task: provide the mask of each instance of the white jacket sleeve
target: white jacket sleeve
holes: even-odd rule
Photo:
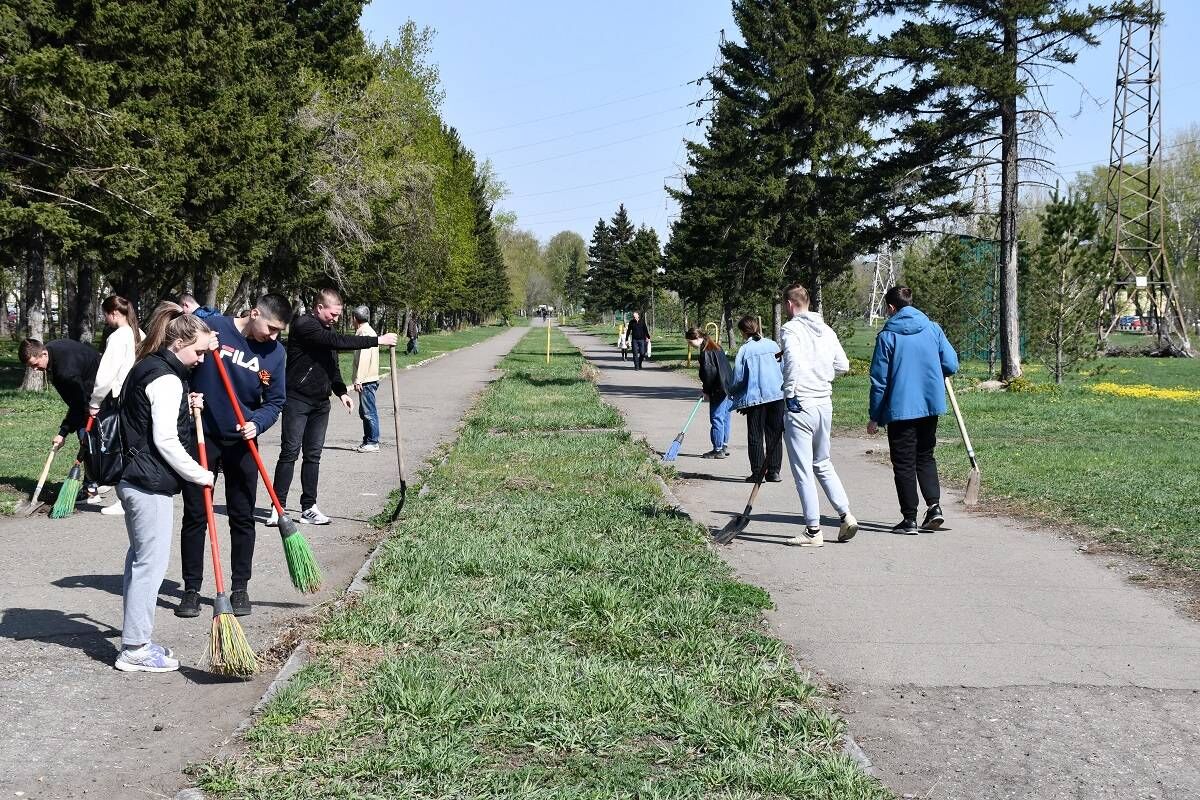
[[[96,375],[93,392],[90,399],[90,406],[99,408],[106,396],[115,389],[119,392],[119,383],[134,360],[134,353],[132,328],[124,326],[114,331],[108,338]]]
[[[178,414],[183,397],[182,382],[173,375],[163,375],[150,383],[145,390],[151,404],[152,429],[153,441],[160,455],[181,478],[191,483],[210,486],[212,480],[211,473],[190,456],[183,446],[178,433]]]
[[[784,380],[782,388],[784,397],[789,399],[795,396],[796,368],[796,350],[798,343],[793,333],[785,327],[781,331],[780,338],[783,355],[781,366]]]
[[[828,332],[833,338],[834,352],[833,367],[836,375],[840,375],[848,373],[850,369],[850,365],[849,360],[839,339],[831,327]]]

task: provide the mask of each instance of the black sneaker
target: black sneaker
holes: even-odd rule
[[[189,590],[185,590],[182,599],[178,605],[174,610],[174,616],[182,618],[194,618],[200,615],[200,599],[198,591]]]
[[[720,451],[714,450],[702,454],[701,458],[706,459],[717,459],[722,457]]]
[[[927,513],[920,527],[924,530],[938,530],[943,526],[945,519],[939,503],[928,508]]]
[[[230,602],[234,616],[246,616],[252,613],[252,606],[247,592],[244,588],[243,590],[233,590],[230,596]]]
[[[728,448],[729,447],[724,447],[721,452],[723,457],[728,457],[730,456],[730,452]]]
[[[904,519],[892,528],[892,534],[914,535],[918,535],[919,529],[915,519]]]
[[[766,479],[767,482],[783,482],[779,472],[772,472],[767,474]]]

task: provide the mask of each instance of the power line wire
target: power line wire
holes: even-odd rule
[[[661,173],[667,167],[664,167],[624,176],[585,184],[512,196],[506,199],[520,199],[537,196],[541,196],[571,191],[605,185],[648,175],[657,174]]]
[[[694,104],[689,103],[661,110],[655,112],[589,129],[559,136],[491,151],[487,154],[489,158],[497,154],[541,145],[588,134],[639,121],[686,108]]]
[[[682,83],[678,83],[658,89],[597,104],[534,119],[517,122],[491,128],[467,132],[465,135],[470,136],[514,128],[546,121],[587,111],[610,106],[663,93],[686,86],[695,82],[694,79]]]
[[[613,141],[574,151],[505,167],[501,172],[508,170],[512,170],[569,157],[628,142],[646,138],[664,132],[681,128],[693,123],[689,121],[684,123],[669,126],[627,138]]]

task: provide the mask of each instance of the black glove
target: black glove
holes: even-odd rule
[[[794,397],[786,399],[786,407],[789,412],[794,413],[799,413],[803,411],[802,406],[798,398]]]

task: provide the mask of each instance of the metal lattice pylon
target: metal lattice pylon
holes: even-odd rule
[[[870,302],[868,313],[868,322],[873,328],[877,321],[886,317],[884,305],[884,297],[888,289],[895,285],[896,279],[896,274],[893,256],[889,245],[885,244],[876,255]]]
[[[1113,316],[1107,329],[1110,333],[1130,306],[1158,335],[1160,346],[1190,356],[1191,350],[1186,324],[1173,282],[1166,250],[1161,171],[1161,0],[1148,0],[1146,18],[1125,17],[1122,21],[1118,62],[1107,190],[1107,222],[1115,243],[1110,271],[1108,305]]]

